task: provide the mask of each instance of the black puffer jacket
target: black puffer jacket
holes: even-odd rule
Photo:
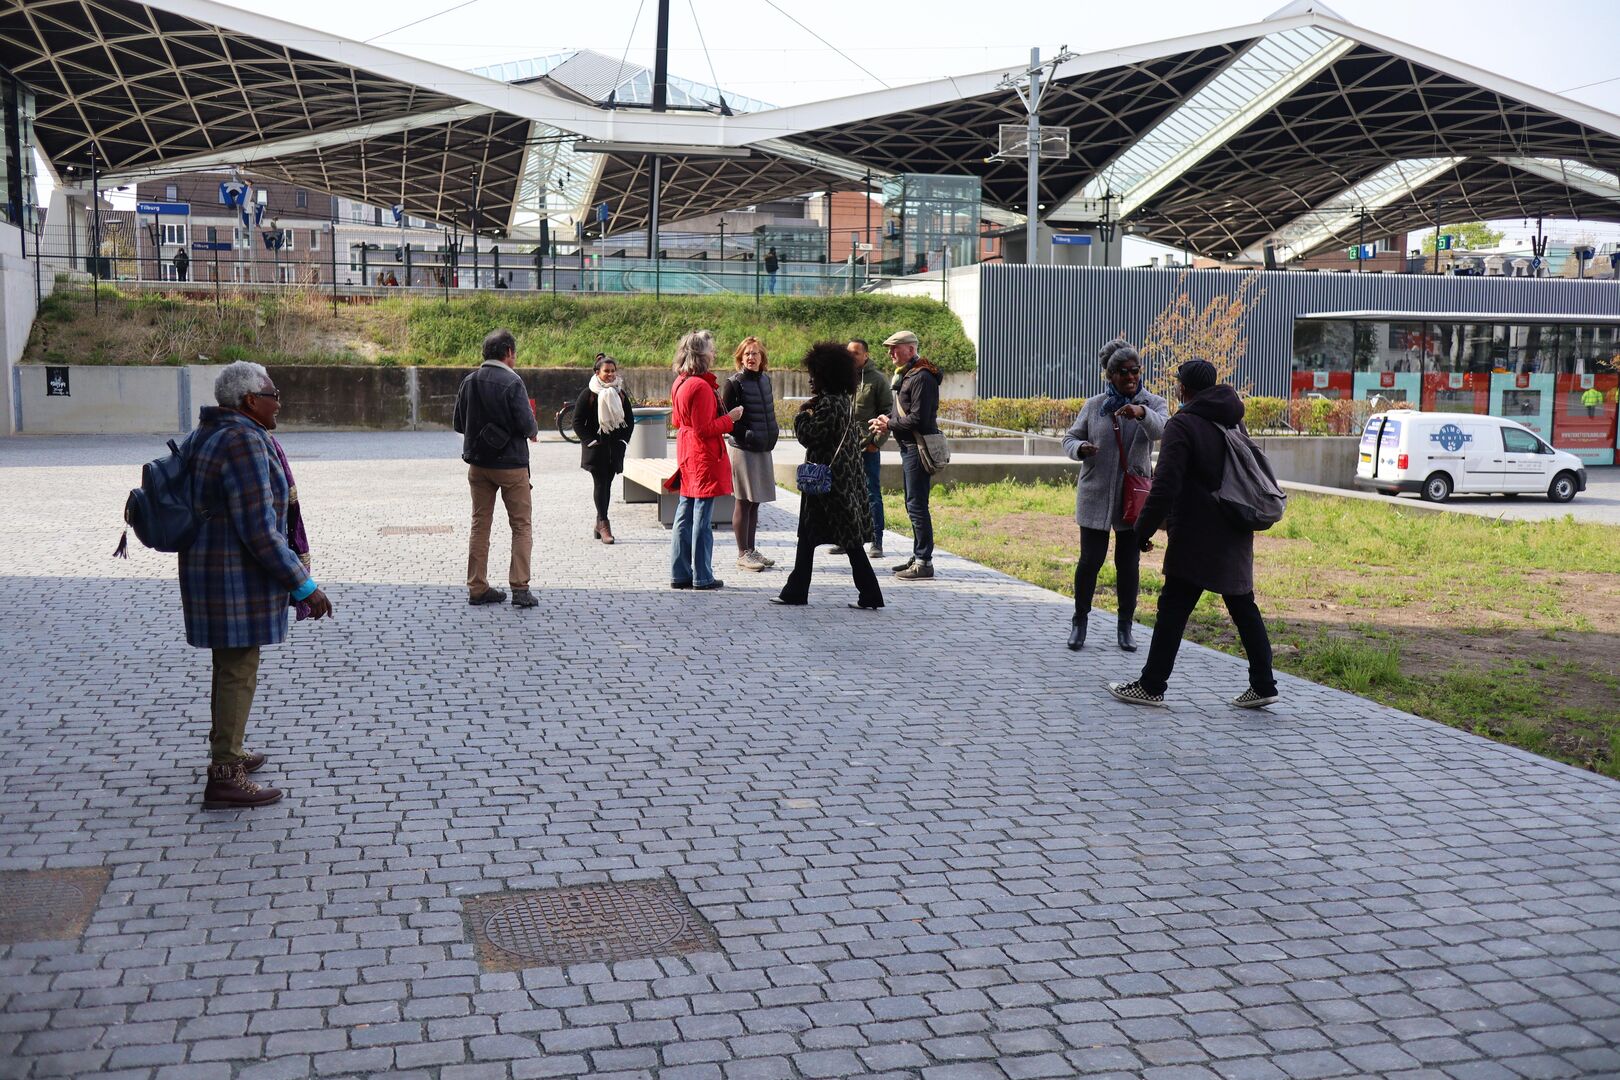
[[[1222,429],[1240,425],[1245,409],[1233,387],[1219,384],[1196,395],[1166,423],[1150,494],[1135,526],[1136,537],[1149,537],[1163,524],[1167,524],[1169,537],[1164,560],[1164,575],[1181,578],[1220,595],[1240,595],[1253,592],[1253,533],[1230,525],[1211,494],[1223,478],[1227,450]]]
[[[775,412],[773,390],[769,375],[763,372],[751,372],[745,369],[734,373],[726,382],[724,389],[724,406],[727,411],[739,405],[743,406],[743,415],[734,428],[731,437],[732,444],[746,451],[771,451],[776,446],[779,436],[779,425]]]

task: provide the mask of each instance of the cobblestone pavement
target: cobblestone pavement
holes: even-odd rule
[[[187,1079],[394,1075],[449,1080],[567,1076],[715,1080],[873,1076],[949,1080],[1110,1075],[1166,1080],[1359,1076],[1465,1079],[1620,1075],[1620,786],[1291,677],[1269,715],[1224,706],[1243,683],[1241,661],[1189,646],[1165,711],[1133,711],[1106,698],[1101,682],[1133,670],[1111,647],[1067,653],[1063,599],[946,555],[935,582],[885,582],[886,611],[850,612],[848,569],[819,569],[808,609],[767,606],[784,570],[746,576],[720,558],[726,589],[704,595],[667,590],[666,537],[647,506],[616,510],[617,547],[589,543],[588,485],[568,446],[542,446],[536,470],[538,610],[464,604],[465,481],[450,435],[288,435],[321,577],[339,606],[336,622],[294,627],[289,645],[267,650],[250,738],[289,797],[259,812],[208,815],[198,808],[205,748],[208,657],[183,645],[172,558],[143,550],[113,562],[122,498],[157,439],[0,439],[0,870],[107,866],[112,879],[81,941],[0,945],[0,1075]],[[482,974],[462,922],[462,899],[480,892],[669,875],[718,931],[721,950],[675,958]],[[793,507],[779,502],[762,516],[762,547],[789,559]],[[380,527],[449,524],[451,535],[379,536]]]

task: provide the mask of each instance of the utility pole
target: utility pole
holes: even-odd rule
[[[664,113],[667,108],[670,0],[659,0],[655,46],[655,60],[652,88],[652,113]],[[662,166],[661,157],[654,153],[651,160],[648,230],[648,258],[656,260],[658,256],[661,179]]]
[[[1364,239],[1367,216],[1367,211],[1364,205],[1360,210],[1359,218],[1357,254],[1358,274],[1364,271],[1363,265],[1365,245]]]
[[[91,265],[93,282],[94,310],[99,315],[100,246],[99,187],[98,162],[94,141],[90,147],[90,156],[92,187],[91,214]]]
[[[1040,139],[1039,107],[1041,99],[1039,47],[1030,49],[1029,95],[1025,103],[1028,114],[1028,175],[1026,241],[1026,263],[1035,264],[1038,260],[1038,186]]]

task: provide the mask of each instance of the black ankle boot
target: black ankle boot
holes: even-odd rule
[[[1125,652],[1133,652],[1138,650],[1133,635],[1133,617],[1129,615],[1120,615],[1118,623],[1118,644],[1120,649]]]
[[[1077,614],[1071,618],[1071,627],[1067,644],[1068,649],[1072,651],[1078,651],[1082,649],[1086,639],[1088,620],[1086,616]]]

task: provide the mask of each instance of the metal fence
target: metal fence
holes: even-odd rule
[[[1175,270],[1031,266],[987,264],[981,268],[978,393],[987,397],[1085,397],[1102,390],[1096,350],[1119,333],[1139,343],[1153,320],[1174,298],[1183,273]],[[1249,317],[1247,355],[1240,369],[1257,394],[1285,397],[1289,395],[1295,318],[1305,313],[1366,310],[1393,311],[1620,315],[1620,283],[1604,281],[1333,273],[1260,272],[1259,288],[1265,290]],[[1203,270],[1187,274],[1184,285],[1196,306],[1237,290],[1247,272]]]

